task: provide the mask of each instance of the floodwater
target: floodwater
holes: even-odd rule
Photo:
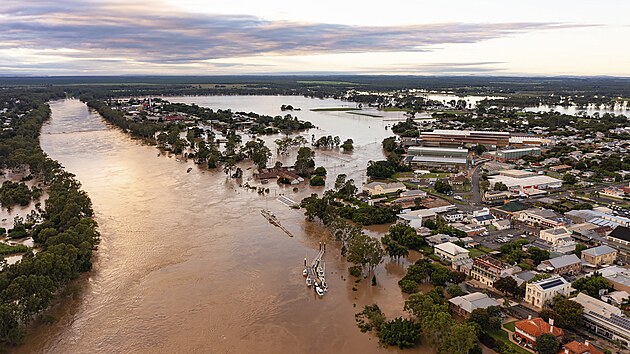
[[[610,114],[630,116],[630,104],[627,100],[622,103],[615,104],[613,107],[602,105],[590,104],[585,107],[581,107],[573,105],[566,106],[558,105],[541,105],[534,107],[528,107],[524,108],[524,111],[529,112],[548,112],[553,111],[570,115],[584,115],[591,116],[596,113],[602,115],[606,113],[612,113]]]
[[[103,122],[102,118],[75,99],[51,102],[52,118],[42,129],[41,144],[45,152],[75,174],[91,197],[102,237],[94,262],[94,269],[80,285],[82,290],[54,312],[58,320],[54,324],[37,326],[27,338],[27,343],[14,351],[18,353],[372,353],[396,351],[379,347],[376,337],[361,333],[355,325],[354,316],[365,304],[378,303],[389,318],[402,315],[403,297],[397,285],[406,264],[386,260],[376,271],[378,286],[372,287],[366,279],[355,286],[354,280],[348,279],[347,266],[334,243],[329,242],[324,260],[329,291],[322,299],[306,286],[302,274],[303,257],[316,255],[320,242],[328,240],[328,232],[318,224],[305,222],[301,211],[290,209],[275,198],[282,192],[295,201],[321,190],[300,185],[298,193],[269,182],[271,193],[265,197],[239,187],[236,181],[227,179],[221,170],[211,171],[196,167],[186,173],[193,163],[177,161],[175,157],[159,156],[155,147],[144,145]],[[317,154],[317,164],[327,167],[330,181],[339,173],[346,172],[361,185],[367,160],[382,158],[380,142],[387,134],[382,119],[327,112],[313,123],[328,134],[353,137],[357,143],[352,155],[333,151]],[[295,236],[291,238],[260,216],[261,208],[270,208]],[[281,103],[306,108],[305,98],[283,99]],[[431,349],[420,347],[411,352],[432,353]],[[370,233],[378,236],[385,229],[377,226]],[[267,105],[268,96],[251,99]],[[285,160],[296,159],[294,154],[278,158]],[[245,182],[253,171],[245,169]],[[308,132],[319,136],[323,131]],[[243,110],[235,105],[233,111]]]

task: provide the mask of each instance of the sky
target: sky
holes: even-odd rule
[[[0,0],[0,75],[223,75],[246,74],[362,74],[564,76],[630,76],[630,18],[630,1],[622,0],[433,0],[391,0],[385,1],[323,0],[311,1],[267,0]]]

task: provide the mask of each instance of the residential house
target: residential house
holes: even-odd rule
[[[537,308],[541,308],[556,295],[563,295],[568,296],[572,290],[571,283],[559,276],[551,276],[553,277],[526,284],[525,301]]]
[[[395,193],[399,191],[406,191],[407,189],[403,183],[397,182],[392,183],[374,182],[363,185],[363,191],[371,196],[376,195]]]
[[[600,195],[616,198],[624,198],[625,194],[624,190],[620,188],[614,187],[607,187],[600,191]]]
[[[630,318],[624,315],[621,309],[589,296],[583,293],[578,293],[576,297],[569,299],[581,304],[584,308],[583,317],[583,324],[588,330],[609,340],[615,341],[625,348],[630,348]]]
[[[515,325],[514,339],[523,345],[531,348],[535,348],[537,338],[544,334],[551,334],[558,338],[564,338],[564,333],[562,329],[554,326],[554,320],[549,318],[549,323],[545,322],[543,318],[531,318],[531,315],[530,318],[516,322]]]
[[[492,222],[492,226],[493,226],[498,230],[506,230],[511,228],[512,227],[511,222],[511,220],[507,219],[496,219]]]
[[[443,260],[449,263],[454,263],[461,260],[469,257],[469,251],[451,242],[447,242],[436,245],[434,248],[434,253]]]
[[[470,276],[481,283],[490,287],[493,287],[495,282],[500,278],[509,276],[522,270],[522,269],[516,266],[512,266],[488,255],[484,255],[479,257],[474,258],[472,268],[470,272]]]
[[[614,263],[617,257],[617,250],[607,245],[602,245],[600,246],[591,248],[581,251],[581,260],[593,266],[600,267],[604,265],[609,265]]]
[[[588,340],[583,343],[575,341],[573,341],[563,345],[562,349],[557,354],[602,354],[604,353],[592,345]]]
[[[485,309],[492,306],[500,306],[499,302],[485,294],[478,292],[467,294],[467,295],[455,297],[449,300],[449,306],[452,311],[457,314],[467,319],[473,311],[477,309]]]
[[[443,234],[435,234],[437,235],[430,236],[425,238],[425,240],[429,246],[434,247],[440,244],[447,242],[455,242],[459,240],[460,239],[456,237]]]
[[[524,283],[529,281],[539,274],[541,274],[535,271],[521,271],[510,276],[517,282],[518,287]]]
[[[580,272],[582,268],[581,261],[575,254],[569,254],[547,260],[541,262],[537,268],[538,270],[550,272],[561,275],[568,274],[576,274]]]
[[[572,234],[566,227],[562,226],[549,229],[544,229],[540,231],[539,238],[551,244],[551,251],[564,254],[575,251],[576,243],[572,236]]]

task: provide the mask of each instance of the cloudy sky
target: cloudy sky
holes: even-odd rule
[[[630,1],[624,0],[437,0],[431,1],[417,0],[359,1],[341,0],[293,1],[285,0],[0,0],[0,75],[80,75],[165,74],[202,75],[230,74],[345,73],[441,75],[599,75],[630,76]]]

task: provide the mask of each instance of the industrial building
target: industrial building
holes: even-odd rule
[[[625,348],[630,348],[630,319],[624,315],[623,311],[616,307],[582,293],[578,293],[576,297],[569,299],[582,305],[584,308],[583,318],[585,327],[596,334],[612,341],[615,341]]]
[[[431,169],[446,170],[453,171],[468,168],[469,164],[468,157],[468,150],[461,148],[420,147],[410,147],[407,152],[408,153],[404,161],[411,164],[416,167]]]
[[[489,177],[489,181],[492,188],[499,182],[505,184],[509,191],[517,192],[527,194],[536,194],[537,191],[548,189],[554,189],[562,187],[562,180],[544,175],[539,175],[532,172],[517,170],[504,170],[506,171],[501,171],[499,175]]]
[[[512,149],[492,151],[485,153],[484,156],[500,162],[513,161],[518,160],[526,156],[541,156],[541,149],[537,147],[530,147],[528,148]]]

